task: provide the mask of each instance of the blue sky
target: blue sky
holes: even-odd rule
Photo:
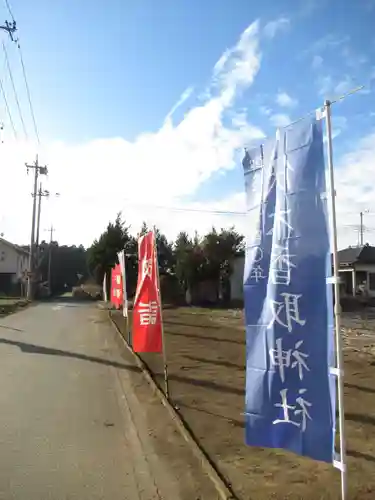
[[[87,228],[86,243],[100,231],[108,219],[121,207],[135,226],[142,217],[164,227],[171,236],[183,225],[203,231],[207,224],[237,223],[237,219],[217,221],[205,218],[205,225],[200,220],[174,215],[174,226],[165,212],[145,211],[113,203],[114,194],[103,192],[103,177],[109,176],[124,189],[115,196],[137,202],[142,179],[137,173],[143,169],[153,188],[158,187],[157,195],[147,187],[146,199],[153,204],[190,206],[211,209],[242,210],[243,177],[240,162],[244,144],[261,141],[262,136],[273,134],[276,126],[282,126],[321,105],[325,98],[334,98],[359,85],[366,85],[365,90],[334,106],[335,161],[343,185],[348,186],[353,180],[353,156],[361,161],[361,147],[369,157],[375,122],[374,84],[375,80],[375,0],[349,2],[322,0],[265,0],[261,2],[215,0],[191,1],[113,0],[109,2],[67,0],[63,2],[12,0],[11,6],[17,22],[39,130],[51,174],[51,189],[62,191],[61,201],[53,213],[61,227],[62,238],[71,241],[82,236],[64,223],[67,207],[79,203],[87,208],[96,205],[99,195],[105,198],[108,211],[101,211],[97,224]],[[356,170],[362,182],[354,193],[343,191],[340,212],[354,215],[346,231],[355,244],[356,216],[361,208],[375,211],[364,177],[369,181],[367,164]],[[16,47],[9,43],[8,49],[25,117],[28,112]],[[21,130],[14,101],[11,107],[17,127]],[[12,235],[16,239],[25,238],[27,227]],[[3,224],[10,230],[10,218],[4,213]],[[3,110],[6,137],[9,124]],[[2,7],[3,18],[10,19],[6,9]],[[369,214],[368,233],[371,240],[371,218]],[[182,100],[181,105],[170,115],[170,111]],[[81,189],[72,188],[73,178]],[[32,136],[30,117],[26,124]],[[5,88],[11,94],[8,77]]]

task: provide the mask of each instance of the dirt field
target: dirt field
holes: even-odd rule
[[[244,410],[245,362],[245,340],[242,311],[215,310],[191,308],[179,308],[164,310],[164,320],[169,368],[171,400],[179,409],[181,415],[207,454],[241,500],[290,499],[316,500],[340,498],[340,472],[331,466],[278,450],[271,450],[247,447],[244,443],[244,422],[242,414]],[[349,491],[348,499],[375,499],[375,377],[375,314],[368,314],[366,318],[353,313],[344,315],[343,324],[345,371],[345,404],[348,457]],[[162,358],[157,355],[143,355],[144,359],[159,384],[163,389]],[[114,313],[114,320],[123,329],[121,313]]]

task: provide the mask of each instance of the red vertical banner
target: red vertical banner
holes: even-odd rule
[[[153,352],[158,353],[162,352],[163,345],[162,336],[162,326],[161,309],[157,263],[155,240],[154,232],[150,232],[139,238],[138,245],[138,278],[137,289],[133,309],[133,327],[132,344],[135,352]]]
[[[111,301],[114,306],[118,309],[122,306],[123,299],[123,295],[122,274],[121,267],[118,263],[112,270],[111,281]]]

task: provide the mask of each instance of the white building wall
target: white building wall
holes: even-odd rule
[[[22,277],[25,270],[27,270],[28,262],[28,255],[24,253],[19,251],[15,248],[10,245],[5,244],[3,241],[0,241],[0,273],[7,273],[14,274],[14,278],[13,281],[16,281]]]
[[[15,249],[8,245],[4,244],[4,242],[0,241],[0,273],[6,273],[17,274],[18,263],[17,258],[18,260],[18,253]]]

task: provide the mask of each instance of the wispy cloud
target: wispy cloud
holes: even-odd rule
[[[316,83],[318,88],[318,92],[320,96],[326,97],[330,95],[331,95],[334,85],[333,78],[329,75],[325,75],[323,76],[319,76],[317,79]]]
[[[260,68],[261,56],[259,50],[259,22],[257,21],[248,26],[241,36],[237,44],[231,48],[226,50],[216,63],[214,67],[211,85],[211,91],[219,88],[220,94],[220,100],[224,106],[229,106],[237,93],[252,84],[254,78]]]
[[[312,43],[310,47],[305,50],[300,54],[303,56],[312,56],[321,54],[322,52],[326,53],[328,51],[332,50],[336,50],[346,44],[349,43],[350,39],[349,35],[344,36],[340,36],[331,33],[324,36],[316,40]]]
[[[354,51],[352,47],[348,46],[344,46],[341,52],[344,61],[346,65],[350,68],[355,69],[359,68],[365,64],[368,63],[368,58],[363,54],[358,53]]]
[[[313,58],[312,63],[312,67],[313,69],[317,69],[321,67],[323,63],[323,57],[319,55],[314,55]]]
[[[288,93],[284,92],[279,92],[276,97],[276,101],[279,106],[284,107],[290,107],[288,108],[294,107],[298,104],[298,100],[294,98],[291,97]]]
[[[262,114],[266,116],[268,116],[272,114],[272,109],[266,106],[261,105],[259,109]]]
[[[333,123],[332,138],[334,139],[336,138],[344,132],[347,127],[347,122],[348,122],[347,118],[343,116],[333,115],[332,121]]]
[[[360,87],[362,83],[355,80],[352,76],[348,75],[341,75],[335,78],[330,75],[319,75],[315,82],[317,86],[319,95],[325,97],[334,98],[339,97],[356,88]],[[371,78],[369,78],[365,81],[366,87],[358,92],[362,94],[366,94],[370,93],[371,86]]]
[[[334,93],[338,95],[338,96],[344,94],[350,90],[354,88],[355,85],[352,78],[348,76],[346,76],[336,84],[334,88]]]
[[[290,25],[290,21],[288,18],[282,17],[275,20],[269,22],[264,26],[264,30],[263,31],[265,36],[271,39],[273,39],[277,34],[281,33],[285,33],[289,29]]]
[[[335,79],[329,75],[319,76],[316,82],[318,87],[318,91],[321,96],[326,97],[338,97],[346,93],[356,87],[356,82],[348,75],[343,76],[339,79]]]
[[[280,113],[281,114],[275,114],[270,116],[270,120],[272,124],[276,127],[284,127],[288,126],[291,122],[292,121],[288,115]]]
[[[190,86],[182,93],[179,99],[176,103],[171,109],[168,113],[166,117],[166,120],[170,119],[178,108],[187,101],[192,94],[194,90],[194,88]]]
[[[47,188],[61,192],[60,201],[43,214],[43,226],[53,221],[58,230],[59,241],[88,244],[119,210],[123,210],[127,221],[137,231],[143,219],[160,226],[169,236],[173,236],[184,227],[180,218],[170,216],[167,211],[141,210],[132,207],[141,197],[151,204],[173,205],[180,204],[185,196],[192,197],[199,186],[210,178],[213,173],[230,169],[238,164],[238,156],[245,145],[264,138],[262,130],[247,121],[244,112],[237,113],[235,107],[237,97],[252,84],[259,70],[261,61],[259,24],[255,21],[243,32],[234,46],[225,51],[213,69],[209,84],[209,95],[203,102],[187,111],[178,123],[174,123],[170,116],[191,96],[192,88],[186,89],[168,114],[158,130],[141,134],[132,141],[119,137],[92,140],[83,144],[70,145],[60,141],[45,144],[40,153],[40,161],[51,165]],[[17,185],[20,201],[20,215],[29,210],[30,180],[19,167],[34,156],[33,147],[12,142],[6,138],[0,152],[0,162],[8,166],[11,178],[7,184],[0,184],[2,207],[12,206],[13,196],[7,186],[11,183]],[[5,218],[3,230],[8,238],[19,243],[27,241],[29,230],[23,216],[11,215],[4,207],[0,212]],[[194,223],[197,230],[203,230],[203,218],[209,224],[210,216],[195,219]],[[90,195],[83,194],[90,178]],[[110,179],[109,184],[103,182],[103,164],[106,179]],[[71,173],[76,181],[71,183]]]

